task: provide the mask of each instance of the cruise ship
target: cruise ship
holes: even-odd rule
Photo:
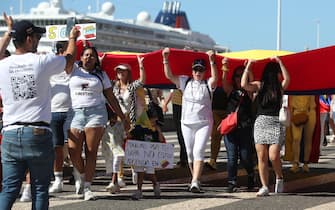
[[[220,53],[230,51],[226,47],[218,45],[212,38],[205,34],[193,31],[190,28],[185,11],[180,10],[181,4],[175,1],[168,1],[164,2],[163,7],[154,21],[152,21],[149,13],[144,11],[139,13],[136,19],[117,19],[113,16],[115,9],[114,3],[107,1],[101,5],[101,10],[95,13],[89,12],[86,14],[82,14],[64,9],[62,0],[51,0],[48,2],[40,2],[37,7],[31,8],[29,14],[11,14],[14,20],[29,20],[38,26],[59,25],[65,25],[68,18],[75,17],[77,24],[92,23],[96,23],[96,40],[89,40],[99,51],[104,52],[118,51],[135,52],[149,52],[161,49],[167,47],[181,49],[190,49],[200,51],[206,51],[212,49]],[[51,50],[54,44],[45,38],[47,37],[42,37],[40,41],[39,51],[46,52]],[[0,21],[0,34],[7,30],[6,24],[1,16]],[[10,51],[15,51],[12,45],[8,47]]]

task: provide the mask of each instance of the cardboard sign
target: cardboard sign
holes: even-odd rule
[[[140,166],[158,168],[173,168],[174,147],[173,144],[163,143],[143,142],[145,141],[128,140],[126,144],[125,154],[125,158],[124,163],[128,165]]]
[[[66,25],[48,25],[50,26],[46,26],[46,40],[53,42],[58,41],[64,41],[68,40],[68,37],[66,35]],[[89,40],[96,39],[96,23],[88,23],[86,24],[76,24],[75,26],[78,28],[80,32],[80,37],[79,35],[78,40]]]

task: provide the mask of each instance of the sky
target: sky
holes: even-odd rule
[[[229,47],[231,51],[238,51],[256,49],[277,50],[277,10],[278,0],[178,0],[181,4],[181,10],[185,11],[192,30],[206,34],[213,38],[218,44]],[[280,49],[295,52],[299,52],[309,49],[314,49],[334,45],[335,41],[335,0],[281,0],[281,44]],[[159,11],[162,8],[164,0],[111,0],[115,7],[114,17],[117,19],[135,19],[138,13],[142,11],[147,11],[151,16],[151,20],[154,20]],[[86,13],[90,4],[92,11],[96,11],[97,3],[101,6],[106,0],[63,0],[63,5],[65,9]],[[1,0],[0,11],[4,11],[10,14],[10,6],[15,14],[20,13],[20,0]],[[21,0],[23,3],[23,12],[28,13],[31,7],[36,7],[41,0]]]

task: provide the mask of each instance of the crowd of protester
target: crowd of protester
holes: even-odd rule
[[[257,165],[261,183],[257,196],[269,196],[269,161],[276,175],[275,193],[285,192],[280,153],[285,137],[285,130],[278,117],[283,95],[290,82],[290,76],[283,63],[278,57],[274,57],[265,67],[260,81],[255,81],[252,70],[254,61],[250,59],[244,64],[231,70],[228,59],[222,59],[222,88],[218,86],[218,72],[215,52],[207,51],[210,66],[206,66],[205,59],[195,59],[190,67],[193,76],[175,75],[169,64],[170,48],[162,49],[162,61],[165,75],[177,88],[165,99],[160,90],[150,89],[145,90],[146,75],[143,63],[144,57],[138,56],[139,78],[134,80],[132,72],[137,71],[126,63],[119,63],[115,68],[116,77],[111,79],[101,67],[104,56],[99,57],[96,48],[86,45],[80,54],[80,61],[75,61],[77,39],[80,33],[75,27],[71,30],[68,41],[56,43],[56,53],[38,54],[37,49],[39,41],[46,29],[38,27],[27,21],[13,21],[11,17],[3,14],[9,30],[2,38],[0,45],[1,58],[9,57],[0,61],[0,86],[3,103],[3,123],[1,152],[2,164],[2,191],[0,195],[0,209],[10,209],[20,193],[23,178],[27,176],[27,183],[22,195],[22,201],[32,201],[33,209],[48,209],[49,201],[49,193],[59,193],[63,191],[63,161],[69,155],[72,164],[75,183],[74,193],[85,200],[96,200],[97,198],[91,187],[95,173],[98,149],[101,142],[103,155],[106,163],[106,174],[111,175],[111,182],[105,189],[112,194],[119,193],[124,185],[123,174],[124,144],[127,139],[165,143],[166,141],[162,132],[163,125],[158,112],[148,108],[148,104],[145,99],[146,91],[152,101],[161,106],[164,113],[168,110],[167,106],[172,98],[174,119],[180,148],[180,159],[177,164],[180,167],[188,167],[191,173],[191,179],[188,190],[193,193],[203,192],[201,185],[201,176],[205,165],[213,170],[217,169],[217,160],[221,142],[225,144],[228,159],[227,168],[228,173],[227,192],[232,193],[238,191],[237,174],[239,159],[246,170],[248,179],[247,188],[252,191],[256,188],[256,173],[255,166]],[[136,200],[143,198],[142,188],[145,172],[152,182],[154,195],[160,197],[160,185],[155,174],[155,169],[150,167],[132,166],[133,182],[137,184],[137,189],[131,196]],[[238,109],[238,121],[236,129],[225,135],[221,134],[217,128],[224,117]],[[205,162],[205,147],[211,138],[211,154],[209,162]],[[11,56],[5,51],[11,38],[16,49],[15,53]],[[326,98],[321,102],[327,102],[326,113],[330,113],[331,98]],[[297,172],[297,156],[290,171]],[[233,71],[231,82],[227,77],[229,71]],[[205,72],[210,69],[210,78],[205,78]],[[326,118],[326,114],[322,114],[322,123]],[[68,149],[69,154],[64,153],[64,147]],[[52,176],[54,180],[51,185]]]

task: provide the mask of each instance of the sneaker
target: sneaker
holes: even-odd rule
[[[122,178],[118,178],[118,184],[120,188],[122,188],[126,186],[126,184]]]
[[[298,163],[293,163],[292,167],[290,169],[291,172],[296,173],[299,171],[299,167]]]
[[[22,192],[22,194],[20,200],[22,202],[30,202],[31,200],[31,186],[30,184],[26,184]]]
[[[228,186],[225,191],[228,193],[232,193],[237,191],[237,188],[235,184],[233,184],[229,183]]]
[[[191,183],[190,190],[192,193],[200,193],[201,191],[200,187],[200,183],[198,181],[194,181]]]
[[[132,199],[134,200],[138,200],[142,199],[143,195],[142,197],[142,191],[140,190],[136,190],[132,195]]]
[[[117,184],[115,184],[111,182],[106,188],[106,190],[112,194],[119,193],[120,191],[120,186]]]
[[[132,171],[132,180],[133,184],[137,185],[135,184],[137,184],[138,177],[136,172]]]
[[[154,195],[156,198],[160,198],[160,192],[161,194],[160,185],[158,182],[157,184],[153,186]]]
[[[280,179],[276,179],[275,189],[275,193],[283,193],[284,189],[284,182],[282,178]]]
[[[63,182],[55,181],[49,189],[49,193],[59,193],[63,191]]]
[[[304,164],[302,168],[303,172],[307,172],[305,173],[309,172],[309,168],[308,164]]]
[[[269,192],[268,187],[263,186],[263,187],[259,189],[259,190],[256,194],[256,196],[260,197],[264,196],[268,196],[269,194]]]
[[[91,201],[89,200],[93,201],[96,200],[96,196],[94,194],[90,189],[91,188],[86,188],[84,191],[84,200],[87,201]]]

